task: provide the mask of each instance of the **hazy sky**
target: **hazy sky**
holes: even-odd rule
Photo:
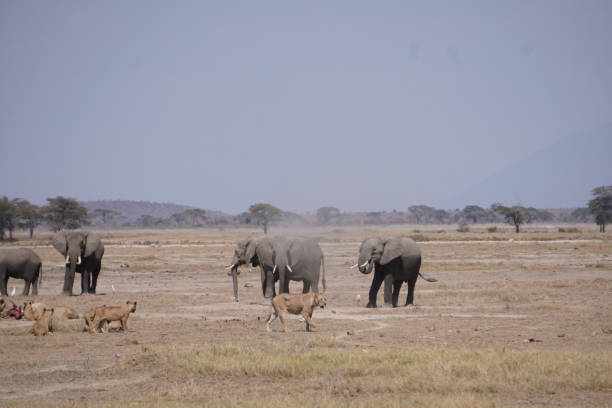
[[[546,160],[541,174],[550,174],[561,194],[530,196],[529,191],[543,191],[550,180],[525,180],[526,189],[493,184],[490,179],[533,156],[538,174],[537,157],[568,139],[597,135],[605,150],[612,151],[612,134],[598,135],[612,120],[612,1],[605,1],[250,1],[5,1],[0,3],[0,193],[42,204],[48,196],[64,195],[82,200],[117,199],[164,201],[239,213],[255,202],[270,202],[285,210],[304,211],[331,204],[345,210],[402,210],[415,203],[453,209],[471,203],[467,192],[478,191],[478,205],[516,198],[526,205],[557,207],[583,205],[596,184],[612,184],[612,159],[599,164],[591,173],[575,176],[566,187],[562,174],[574,164],[590,160],[586,149],[571,159]]]

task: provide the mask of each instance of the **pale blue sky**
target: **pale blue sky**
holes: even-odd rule
[[[517,201],[542,208],[584,205],[593,186],[612,183],[612,23],[612,1],[178,1],[1,1],[0,5],[0,193],[44,203],[45,198],[62,194],[79,199],[125,199],[173,202],[235,213],[243,211],[253,202],[270,202],[286,210],[305,211],[331,204],[345,210],[391,210],[422,203],[444,208]],[[506,180],[518,165],[540,175],[510,186]],[[577,140],[592,148],[570,149]],[[560,151],[571,157],[549,158]]]

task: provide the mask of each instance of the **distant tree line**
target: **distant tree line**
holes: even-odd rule
[[[592,190],[593,197],[584,208],[579,208],[568,211],[551,211],[518,205],[506,206],[496,202],[487,209],[473,204],[460,209],[446,210],[423,205],[412,205],[404,211],[396,211],[344,212],[337,208],[330,206],[320,207],[315,213],[298,214],[282,210],[268,203],[255,203],[245,212],[235,215],[195,208],[191,208],[177,212],[168,217],[159,217],[147,214],[143,214],[133,221],[126,221],[124,216],[119,212],[111,209],[96,208],[89,211],[75,199],[59,196],[47,199],[47,205],[40,207],[20,198],[10,199],[6,196],[0,198],[0,240],[13,239],[13,232],[17,228],[29,231],[29,236],[33,237],[35,229],[44,224],[53,231],[79,228],[83,226],[159,228],[221,226],[230,225],[254,225],[261,226],[265,234],[271,225],[295,226],[304,225],[374,225],[397,224],[466,224],[506,222],[514,227],[516,232],[520,231],[521,225],[536,222],[595,222],[599,227],[601,232],[605,232],[606,225],[612,222],[612,186],[600,186]]]

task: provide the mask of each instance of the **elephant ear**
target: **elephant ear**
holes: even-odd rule
[[[304,252],[304,244],[303,240],[297,239],[293,239],[290,243],[289,248],[287,253],[289,265],[292,267],[296,266],[298,264],[300,259],[306,259]]]
[[[67,254],[67,246],[66,233],[64,232],[59,232],[54,235],[52,242],[53,247],[64,256],[68,255]]]
[[[100,248],[102,244],[101,241],[97,235],[93,233],[85,233],[84,236],[85,243],[85,247],[84,256],[87,257],[91,256],[94,252]]]
[[[385,265],[402,255],[403,248],[401,244],[401,239],[397,238],[393,238],[386,241],[384,247],[383,254],[380,261],[380,265]]]
[[[255,251],[257,247],[257,243],[254,239],[250,239],[245,241],[245,253],[246,261],[247,263],[252,262],[252,260],[255,255]]]
[[[275,252],[271,242],[267,239],[262,239],[257,245],[256,251],[258,256],[260,265],[275,265]]]

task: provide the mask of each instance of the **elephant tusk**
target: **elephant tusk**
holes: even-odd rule
[[[66,258],[65,263],[67,264],[71,263],[70,262],[69,256],[66,256]]]
[[[288,269],[290,273],[293,273],[293,271],[289,265],[287,265],[287,269]]]
[[[370,260],[369,260],[365,262],[361,265],[358,267],[362,268],[366,266],[370,263]]]
[[[81,256],[78,256],[77,261],[77,265],[80,265],[81,263]]]
[[[353,269],[359,266],[357,263],[353,265],[348,269]]]
[[[277,266],[278,265],[274,265],[274,267],[272,273],[274,274],[276,270]]]
[[[233,268],[235,264],[230,264],[232,265],[229,265],[224,269],[228,270]]]

